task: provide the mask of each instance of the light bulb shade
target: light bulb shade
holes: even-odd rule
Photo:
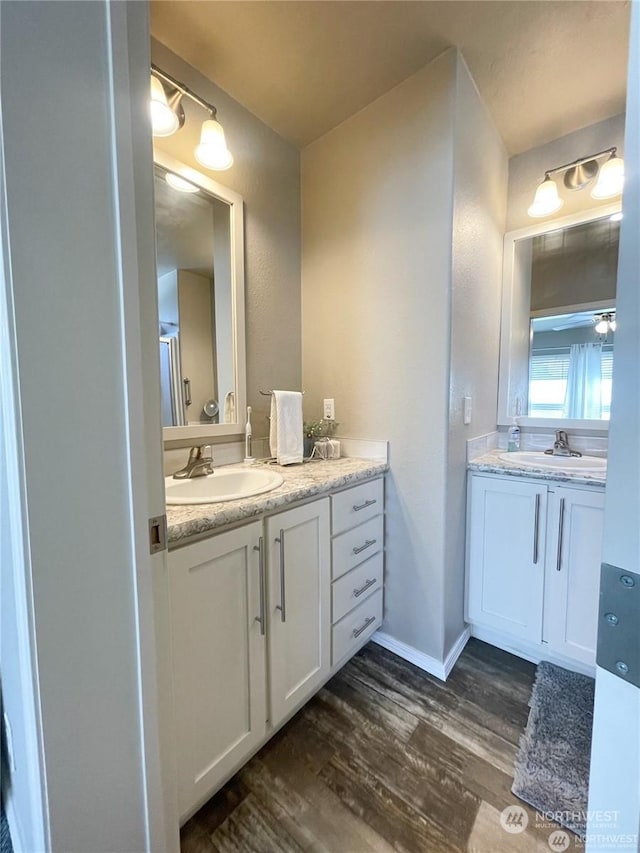
[[[595,327],[595,331],[599,334],[606,334],[608,330],[609,325],[606,319],[602,318],[598,321]]]
[[[166,93],[160,80],[151,74],[151,108],[152,131],[154,136],[167,136],[171,135],[177,131],[180,125],[178,116],[168,103]]]
[[[609,321],[609,327],[612,332],[616,332],[617,324],[615,318],[614,318]]]
[[[224,131],[220,123],[214,119],[210,119],[203,122],[201,133],[200,143],[195,150],[195,156],[199,163],[209,169],[221,171],[230,168],[233,163],[233,157],[227,148]]]
[[[618,195],[622,193],[624,181],[624,163],[623,159],[614,155],[612,155],[602,166],[596,184],[591,193],[592,198],[597,199],[607,199]]]
[[[536,218],[547,216],[559,210],[563,205],[563,200],[559,197],[557,185],[551,178],[546,177],[544,181],[538,185],[533,202],[528,209],[529,216]]]
[[[168,171],[165,176],[166,182],[174,189],[186,193],[198,193],[200,188],[183,178]]]

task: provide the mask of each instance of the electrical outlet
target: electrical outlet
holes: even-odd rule
[[[335,420],[335,404],[333,398],[325,398],[323,405],[323,416],[325,420]]]

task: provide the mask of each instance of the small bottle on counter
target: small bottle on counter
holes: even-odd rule
[[[513,419],[513,425],[509,428],[508,435],[508,442],[507,451],[512,452],[519,451],[520,447],[520,439],[521,433],[516,416]]]

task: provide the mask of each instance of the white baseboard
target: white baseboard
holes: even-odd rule
[[[443,662],[434,657],[422,652],[407,644],[400,641],[385,633],[378,631],[371,638],[374,642],[441,680],[446,680],[468,640],[470,635],[470,629],[466,627]]]
[[[497,631],[475,625],[471,627],[471,636],[538,665],[543,659],[565,668],[595,678],[595,664],[592,666],[557,654],[550,650],[547,645],[541,646],[517,639]]]
[[[444,664],[444,670],[445,676],[444,681],[448,677],[460,655],[463,651],[471,635],[471,630],[470,626],[467,626],[460,635],[452,647],[445,659]]]

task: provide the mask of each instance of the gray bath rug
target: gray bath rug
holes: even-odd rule
[[[585,836],[594,694],[594,680],[544,661],[538,667],[530,701],[530,711],[526,729],[521,739],[519,751],[515,761],[513,793],[540,812],[555,820],[581,837]]]

